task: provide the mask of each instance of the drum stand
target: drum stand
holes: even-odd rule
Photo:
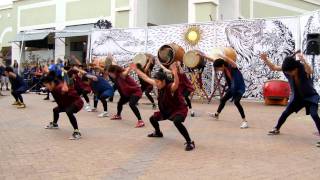
[[[218,91],[218,96],[219,94],[220,98],[224,95],[226,88],[227,85],[221,83],[221,82],[224,77],[224,76],[225,75],[221,74],[215,72],[214,77],[214,88],[211,95],[208,99],[209,102],[211,102],[212,98],[216,96],[216,92]]]
[[[202,73],[201,69],[200,71],[189,70],[191,78],[191,83],[195,89],[196,90],[192,93],[191,97],[192,99],[195,94],[199,95],[201,100],[207,100],[209,99],[208,95],[203,86],[202,77]]]

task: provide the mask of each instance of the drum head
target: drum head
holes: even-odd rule
[[[147,61],[147,56],[145,54],[139,53],[141,54],[137,54],[133,59],[133,61],[135,64],[139,64],[143,67],[146,65]]]
[[[183,62],[187,67],[191,68],[195,68],[199,65],[200,61],[200,57],[201,58],[199,55],[198,56],[196,51],[190,51],[186,53],[185,53],[183,58]]]
[[[220,56],[224,54],[223,50],[219,48],[214,48],[211,50],[210,57],[215,60],[220,58]]]
[[[166,45],[162,46],[159,50],[158,55],[160,62],[166,64],[170,64],[173,60],[175,53],[174,55],[174,51],[173,48],[168,45]]]

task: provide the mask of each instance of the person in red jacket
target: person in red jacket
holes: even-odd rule
[[[142,91],[140,87],[135,81],[132,77],[129,76],[129,71],[130,73],[131,68],[129,67],[125,69],[117,65],[110,65],[109,69],[108,70],[109,76],[114,80],[116,87],[118,90],[120,94],[120,99],[117,106],[117,114],[112,117],[111,120],[121,120],[121,114],[123,107],[123,105],[129,102],[129,105],[131,109],[137,118],[138,120],[135,128],[139,128],[145,126],[145,125],[142,119],[138,107],[137,109],[137,104],[140,99],[142,96]]]
[[[90,101],[88,95],[92,91],[90,86],[89,79],[85,76],[80,76],[76,70],[70,70],[69,72],[68,70],[68,75],[73,81],[73,85],[75,90],[77,91],[78,95],[83,97],[85,101],[84,109],[89,112],[91,111]]]
[[[53,109],[53,122],[51,122],[44,128],[49,129],[58,129],[58,125],[57,123],[59,118],[59,114],[62,112],[66,113],[74,130],[72,136],[68,139],[73,140],[77,140],[81,138],[81,134],[78,128],[77,120],[74,114],[78,112],[82,109],[84,103],[74,88],[69,88],[65,83],[65,82],[57,80],[54,76],[54,75],[49,74],[48,76],[44,77],[42,81],[46,88],[51,92],[54,99],[58,106]]]
[[[196,144],[192,141],[186,128],[183,124],[187,116],[188,112],[188,108],[184,102],[184,98],[179,89],[179,84],[180,84],[178,72],[178,68],[176,63],[171,65],[171,69],[174,79],[172,83],[163,71],[156,72],[154,79],[149,77],[140,70],[133,63],[131,66],[137,73],[139,77],[144,79],[147,82],[157,87],[158,91],[158,106],[160,111],[155,112],[150,118],[150,122],[155,130],[155,131],[147,136],[154,138],[158,137],[159,138],[164,136],[160,129],[159,122],[167,119],[171,120],[185,139],[186,143],[185,151],[190,151],[194,149]]]
[[[195,112],[192,110],[192,106],[191,101],[189,97],[191,93],[195,91],[195,90],[191,82],[187,76],[186,74],[185,74],[180,62],[177,62],[178,69],[178,73],[180,82],[179,83],[179,88],[178,88],[181,93],[184,97],[185,101],[191,112],[190,113],[191,117],[193,117],[195,116]],[[166,72],[169,73],[171,73],[171,70],[170,70],[164,66],[157,60],[158,65]]]

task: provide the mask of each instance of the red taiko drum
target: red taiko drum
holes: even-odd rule
[[[269,104],[282,105],[286,105],[288,101],[290,94],[290,87],[288,82],[287,81],[279,80],[270,80],[266,82],[265,83],[263,87],[263,93],[265,101],[265,104],[271,105]]]

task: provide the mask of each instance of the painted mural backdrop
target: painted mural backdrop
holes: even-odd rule
[[[159,49],[162,45],[174,42],[183,47],[186,51],[196,49],[208,54],[216,47],[232,46],[237,52],[238,56],[237,63],[245,79],[246,87],[245,97],[258,99],[262,99],[262,87],[264,82],[271,79],[284,79],[283,73],[274,72],[270,71],[262,62],[259,57],[259,53],[267,52],[274,63],[281,64],[285,56],[290,54],[301,47],[299,46],[308,32],[320,32],[320,16],[319,11],[299,17],[270,19],[244,20],[225,21],[196,24],[184,24],[164,26],[156,26],[142,29],[118,29],[102,31],[94,31],[91,39],[91,55],[101,57],[111,54],[115,57],[118,63],[124,66],[129,63],[136,53],[143,52],[147,52],[156,55]],[[195,26],[200,29],[201,37],[199,43],[194,46],[190,45],[185,39],[185,33],[190,26]],[[207,93],[211,94],[213,87],[213,74],[212,63],[207,63],[206,67],[203,73],[202,77]],[[318,69],[316,77],[316,84],[318,91],[320,89]],[[316,67],[320,67],[319,62]]]

